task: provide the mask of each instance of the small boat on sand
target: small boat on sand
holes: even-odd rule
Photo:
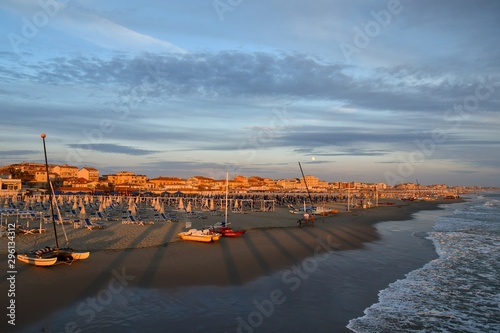
[[[75,260],[81,260],[86,259],[90,256],[90,252],[86,251],[82,251],[78,252],[73,249],[68,247],[62,248],[59,247],[54,210],[54,205],[57,208],[59,217],[61,217],[58,206],[54,204],[55,195],[53,187],[49,177],[49,171],[45,141],[46,134],[42,134],[41,137],[43,142],[45,161],[47,180],[47,185],[49,193],[49,198],[51,211],[52,223],[54,229],[55,247],[47,246],[41,249],[30,251],[26,253],[16,254],[16,258],[20,261],[29,264],[37,266],[50,266],[62,263],[70,264]],[[67,243],[70,244],[65,233]]]
[[[215,232],[222,234],[222,236],[227,237],[235,237],[242,236],[246,231],[245,229],[239,230],[234,230],[228,226],[229,223],[224,222],[220,222],[216,224],[215,224],[212,230]]]
[[[190,229],[190,230],[183,232],[179,233],[178,235],[181,239],[189,241],[208,242],[206,243],[211,242],[218,241],[222,235],[222,234],[215,232],[211,231],[208,229],[199,230],[197,229]]]
[[[236,230],[236,231],[231,228],[227,227],[223,227],[223,228],[218,229],[218,233],[219,232],[225,237],[237,237],[242,235],[247,231],[245,230]]]
[[[215,224],[211,229],[215,232],[222,234],[222,236],[227,237],[237,237],[242,235],[245,234],[246,230],[234,230],[227,226],[231,223],[228,223],[228,201],[229,203],[228,196],[229,191],[228,180],[228,173],[226,173],[226,189],[225,210],[225,217],[224,222],[220,222]]]
[[[60,248],[58,249],[46,246],[48,247],[22,254],[17,254],[17,258],[19,261],[37,266],[51,266],[57,263],[66,263],[70,264],[75,260],[81,260],[86,259],[90,256],[90,252],[77,252],[70,248]]]

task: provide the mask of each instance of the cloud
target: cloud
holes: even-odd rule
[[[333,101],[343,103],[332,113],[356,115],[362,110],[431,113],[442,111],[455,103],[461,103],[466,97],[471,95],[486,78],[482,77],[455,78],[423,68],[403,67],[379,68],[374,72],[361,77],[351,72],[352,66],[331,63],[303,54],[246,53],[237,51],[222,51],[215,53],[178,54],[144,54],[132,57],[117,55],[110,59],[105,59],[87,56],[59,57],[25,65],[25,79],[29,77],[27,73],[31,72],[31,80],[36,80],[39,84],[66,85],[104,86],[139,102],[151,102],[193,96],[197,99],[236,98],[279,98],[288,100]],[[500,111],[500,102],[497,97],[481,101],[482,110]],[[11,69],[7,66],[0,66],[0,70],[6,77],[19,78],[19,68]],[[500,78],[493,76],[487,79],[497,86]]]
[[[45,17],[48,22],[40,26],[40,29],[46,29],[47,26],[58,31],[60,39],[62,34],[69,34],[73,39],[78,38],[105,49],[120,51],[130,51],[135,52],[147,49],[153,52],[161,52],[186,53],[184,49],[175,45],[170,42],[136,31],[101,15],[96,11],[84,6],[84,4],[74,1],[70,1],[65,3],[58,1],[45,1],[27,0],[21,1],[5,0],[0,6],[5,9],[19,13],[25,17],[31,18],[38,14],[39,17]]]
[[[5,158],[10,157],[21,156],[25,155],[38,154],[39,152],[40,151],[30,150],[8,150],[6,151],[0,151],[0,155]]]
[[[98,16],[89,12],[85,12],[80,10],[69,11],[62,19],[62,25],[66,31],[89,42],[106,49],[116,50],[141,51],[147,48],[149,51],[162,52],[186,53],[185,50],[169,42],[133,30],[103,17]]]
[[[137,156],[147,155],[157,153],[158,151],[142,149],[126,146],[115,144],[96,143],[94,144],[67,144],[71,148],[78,149],[91,150],[99,152],[123,154]]]

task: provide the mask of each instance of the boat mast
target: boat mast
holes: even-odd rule
[[[308,189],[307,183],[301,166],[300,162],[298,162],[301,172],[305,185],[308,195],[311,205],[311,209],[312,209],[313,203],[310,193]],[[305,206],[304,209],[305,211]]]
[[[50,181],[49,172],[48,162],[46,148],[45,140],[46,134],[41,134],[41,137],[43,141],[44,152],[47,181],[47,186],[49,193],[49,197],[53,227],[54,231],[56,247],[56,250],[59,250],[58,238],[57,237],[56,225],[54,216],[53,197]]]
[[[228,217],[228,193],[229,189],[228,182],[228,171],[226,174],[226,188],[225,205],[225,224],[227,227]]]

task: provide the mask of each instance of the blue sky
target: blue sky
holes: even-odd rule
[[[301,177],[297,162],[301,162],[304,172],[328,181],[413,182],[432,184],[500,186],[500,47],[500,3],[496,1],[426,1],[240,0],[150,1],[44,0],[3,0],[0,4],[0,97],[3,115],[0,127],[0,165],[29,161],[43,162],[42,132],[47,134],[48,162],[97,167],[103,174],[127,170],[153,177],[202,175],[222,179],[226,173],[280,178]]]

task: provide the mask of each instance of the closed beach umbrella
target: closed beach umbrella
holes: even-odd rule
[[[186,212],[190,213],[192,210],[191,201],[189,201],[186,209]]]
[[[180,198],[178,208],[179,210],[183,210],[184,208],[184,204],[182,198]]]
[[[137,213],[136,206],[134,202],[132,201],[131,201],[128,207],[128,211],[129,210],[131,215],[135,216]]]
[[[82,205],[81,207],[80,214],[79,212],[80,217],[84,217],[86,216],[86,212],[85,205]]]
[[[214,198],[213,200],[213,197],[210,201],[210,208],[208,208],[212,211],[215,210]]]

